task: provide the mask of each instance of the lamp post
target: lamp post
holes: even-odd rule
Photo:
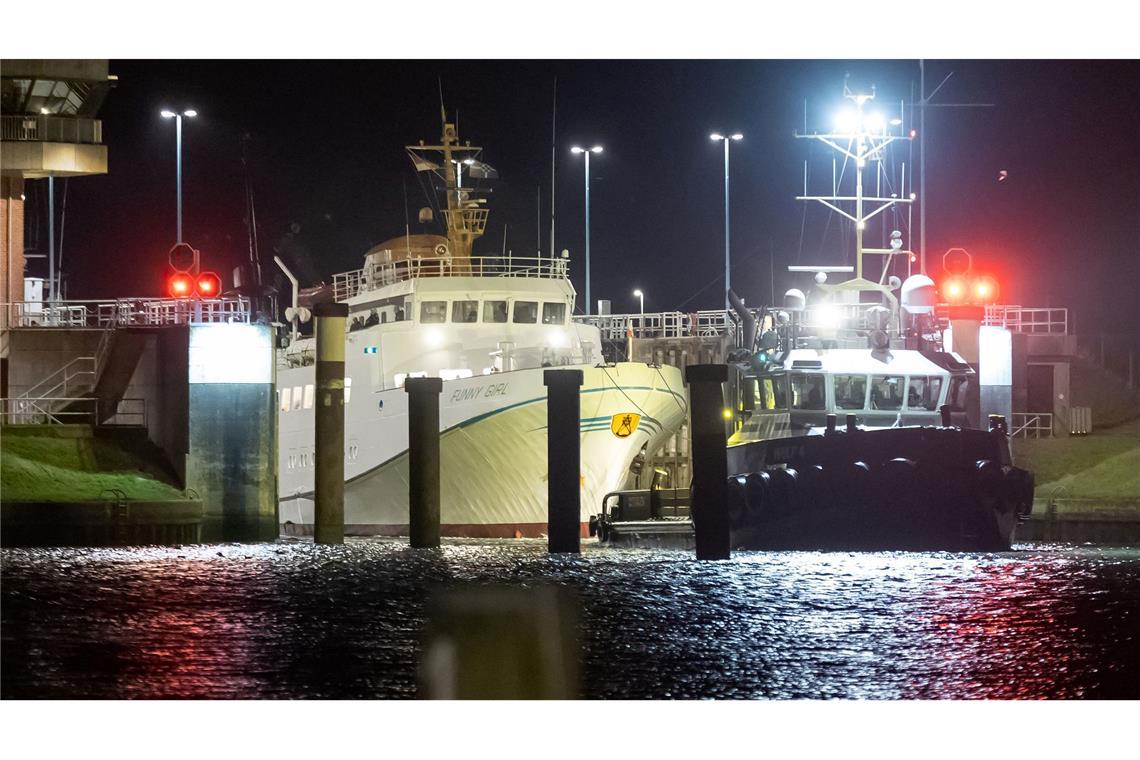
[[[183,243],[182,228],[182,117],[192,118],[197,116],[196,110],[189,109],[178,113],[168,110],[161,111],[161,117],[169,119],[174,117],[176,124],[176,172],[177,194],[177,243]]]
[[[589,200],[590,190],[589,170],[591,153],[601,153],[604,149],[600,146],[594,146],[588,149],[574,146],[570,149],[573,154],[584,154],[585,158],[585,302],[585,312],[587,316],[591,314],[592,306],[590,280],[590,204]]]
[[[633,295],[639,298],[640,302],[640,314],[644,317],[644,293],[639,289],[633,290]]]
[[[727,312],[730,308],[728,293],[731,287],[730,276],[730,228],[729,221],[730,217],[729,208],[729,151],[730,141],[739,141],[744,137],[738,132],[728,136],[724,136],[714,132],[709,138],[714,141],[723,141],[724,147],[724,179],[725,211],[725,308]]]

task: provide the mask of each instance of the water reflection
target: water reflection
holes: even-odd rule
[[[370,698],[415,696],[425,597],[431,589],[462,584],[567,585],[581,598],[582,696],[615,698],[1020,698],[1137,697],[1140,672],[1140,551],[1052,545],[1025,546],[1006,554],[744,552],[725,563],[697,563],[681,552],[586,548],[582,557],[548,556],[542,541],[451,541],[439,550],[410,550],[401,540],[361,539],[340,547],[319,547],[297,539],[271,545],[85,550],[3,550],[0,694],[5,698],[260,697]]]

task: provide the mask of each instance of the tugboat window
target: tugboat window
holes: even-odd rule
[[[425,301],[421,303],[420,323],[446,323],[447,301]]]
[[[563,324],[565,320],[565,313],[566,307],[565,303],[543,303],[542,324]]]
[[[820,374],[791,374],[792,400],[792,409],[821,410],[825,408],[824,376]]]
[[[967,410],[967,400],[968,378],[960,376],[958,377],[952,377],[949,392],[948,403],[953,411],[963,412]]]
[[[521,323],[532,324],[537,323],[538,311],[538,302],[520,301],[514,302],[514,323]]]
[[[452,314],[452,322],[459,323],[476,323],[478,315],[478,301],[472,300],[453,301]]]
[[[507,302],[496,300],[494,301],[484,301],[483,310],[483,323],[507,323]]]
[[[833,377],[835,401],[837,408],[847,410],[863,410],[866,405],[867,377],[863,375],[837,375]]]
[[[757,385],[758,392],[757,407],[764,410],[782,410],[787,409],[786,394],[786,378],[783,374],[761,378]]]
[[[902,406],[905,378],[901,376],[873,376],[871,388],[871,410],[899,411]]]
[[[911,377],[908,384],[907,405],[909,409],[922,409],[928,411],[935,411],[938,407],[938,403],[943,379],[939,377]]]

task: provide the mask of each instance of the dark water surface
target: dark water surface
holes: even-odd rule
[[[2,551],[0,696],[7,698],[367,698],[415,696],[425,596],[433,589],[463,584],[564,585],[575,590],[581,603],[582,697],[626,698],[1140,698],[1140,550],[1029,544],[1005,554],[759,552],[737,554],[730,562],[698,563],[686,552],[601,549],[587,544],[581,557],[548,556],[543,541],[449,541],[441,550],[410,550],[405,540],[351,539],[344,547],[319,547],[300,539],[268,545],[219,545],[170,548],[7,550]]]

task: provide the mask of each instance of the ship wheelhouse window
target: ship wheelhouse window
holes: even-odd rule
[[[967,376],[956,376],[951,378],[947,402],[953,411],[963,412],[967,410],[968,391],[969,379]]]
[[[291,407],[291,388],[285,387],[278,392],[280,397],[280,412],[288,412]]]
[[[806,374],[794,373],[790,375],[792,395],[792,401],[791,408],[806,410],[823,410],[825,406],[824,374]]]
[[[899,411],[902,406],[905,378],[901,376],[872,376],[871,387],[871,409],[883,411]]]
[[[303,399],[302,396],[302,386],[294,386],[292,389],[292,410],[298,410],[301,408]]]
[[[514,304],[513,322],[523,324],[533,324],[537,323],[538,311],[538,302],[530,301],[516,301]]]
[[[482,321],[485,323],[506,323],[508,312],[507,301],[503,300],[488,300],[483,302],[483,314]]]
[[[787,377],[782,374],[758,377],[756,389],[756,409],[770,411],[787,409],[786,393]]]
[[[861,410],[866,407],[867,387],[867,375],[834,375],[833,380],[833,390],[836,408],[846,410]]]
[[[315,387],[313,384],[309,384],[304,387],[303,402],[303,408],[308,409],[312,408],[315,394]]]
[[[457,300],[452,303],[452,322],[457,323],[473,323],[477,322],[478,316],[478,306],[479,302],[476,300]]]
[[[931,377],[910,377],[908,382],[907,401],[907,409],[916,410],[936,411],[938,407],[943,378],[937,376]]]
[[[447,301],[421,301],[420,323],[445,323],[447,312]]]
[[[566,307],[566,303],[558,303],[544,302],[542,312],[542,324],[555,324],[560,325],[565,322]]]

